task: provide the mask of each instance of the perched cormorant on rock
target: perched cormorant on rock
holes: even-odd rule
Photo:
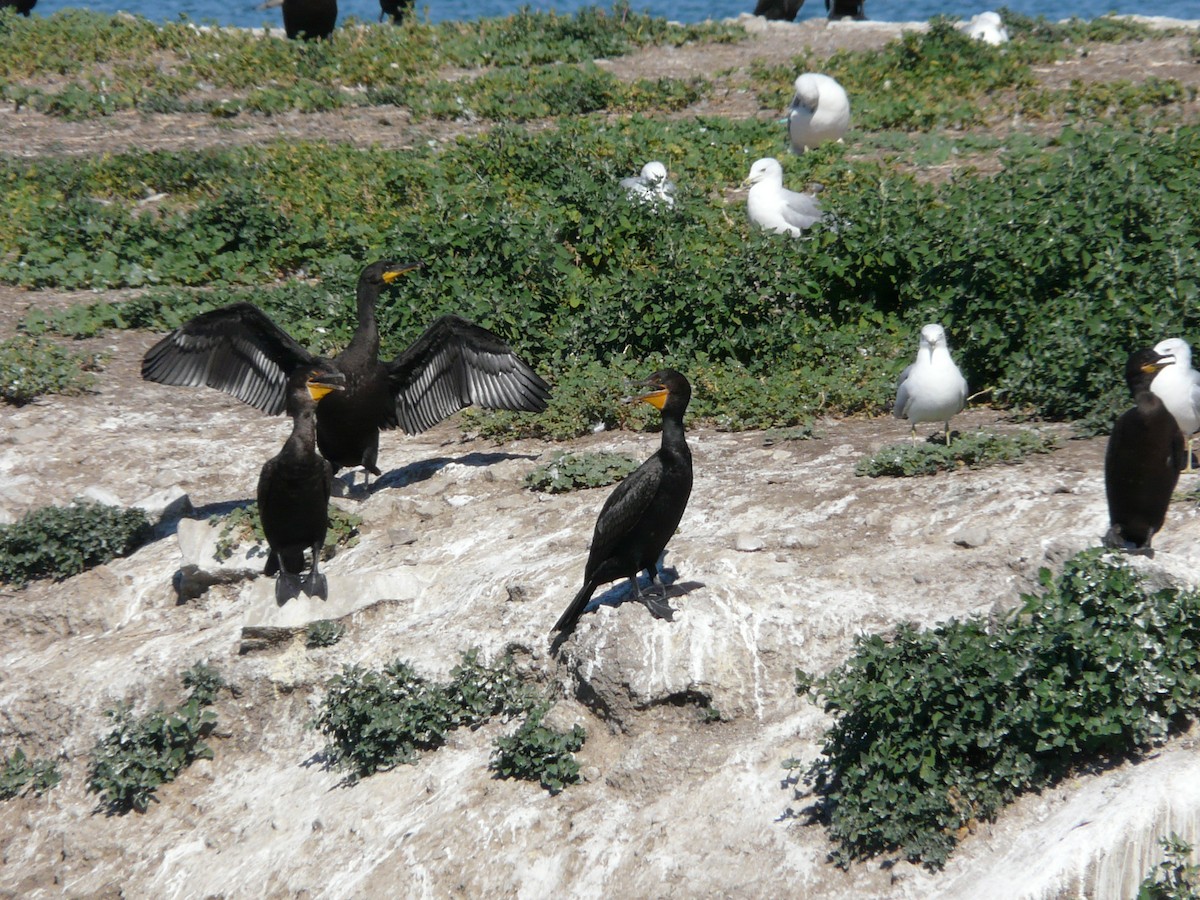
[[[572,632],[598,586],[626,576],[631,582],[635,596],[656,617],[671,620],[674,611],[666,601],[665,585],[659,598],[641,592],[636,577],[642,570],[649,572],[652,590],[658,577],[657,562],[678,525],[687,506],[693,483],[691,454],[685,439],[683,417],[691,396],[690,382],[680,372],[668,369],[657,371],[643,385],[650,390],[634,399],[648,402],[662,412],[662,435],[660,449],[614,489],[605,502],[597,519],[582,587],[553,627],[551,650],[555,653]]]
[[[825,5],[828,13],[827,18],[833,20],[849,18],[857,20],[866,20],[864,0],[825,0]]]
[[[783,187],[782,165],[775,158],[765,158],[754,162],[743,185],[750,187],[747,198],[747,212],[751,223],[763,229],[795,237],[801,235],[803,231],[822,219],[823,214],[814,195],[792,191]]]
[[[1151,383],[1151,391],[1159,397],[1175,419],[1184,435],[1187,445],[1185,456],[1185,471],[1192,471],[1192,445],[1193,435],[1200,427],[1200,373],[1191,367],[1191,349],[1189,344],[1181,338],[1168,338],[1155,345],[1154,350],[1161,355],[1171,357],[1171,362],[1156,375]]]
[[[903,371],[899,380],[893,412],[894,417],[908,419],[912,425],[911,436],[915,443],[916,425],[927,422],[944,422],[946,446],[950,443],[949,420],[964,408],[967,395],[967,383],[951,357],[943,327],[938,324],[928,324],[922,328],[917,359]]]
[[[0,0],[0,9],[9,8],[13,8],[19,14],[29,17],[32,9],[36,6],[37,0]]]
[[[1144,349],[1131,354],[1126,365],[1125,378],[1136,405],[1117,418],[1108,442],[1105,458],[1105,484],[1110,523],[1105,539],[1106,546],[1151,553],[1151,540],[1162,528],[1173,491],[1183,464],[1185,451],[1183,434],[1171,413],[1150,387],[1157,373],[1174,362],[1154,349]]]
[[[805,0],[758,0],[753,12],[754,16],[761,16],[770,20],[777,20],[794,21]]]
[[[328,38],[332,33],[336,23],[338,11],[336,0],[282,0],[282,13],[285,31],[290,39],[302,38],[308,40]]]
[[[620,185],[626,190],[627,196],[631,199],[657,208],[661,205],[668,208],[673,207],[676,187],[669,179],[667,168],[662,162],[655,160],[646,163],[641,169],[639,176],[633,176],[622,179]]]
[[[789,109],[787,122],[790,146],[793,152],[798,154],[824,143],[840,140],[848,129],[850,122],[850,106],[847,93],[836,80],[825,74],[809,72],[799,75],[794,82],[794,96]]]
[[[284,412],[286,383],[296,370],[329,364],[346,378],[345,390],[328,395],[320,404],[317,417],[317,446],[334,469],[360,466],[376,476],[382,474],[376,465],[380,429],[402,428],[408,434],[420,433],[469,404],[495,409],[542,411],[549,396],[549,386],[492,332],[451,314],[437,318],[413,344],[391,361],[380,362],[375,306],[381,289],[420,264],[379,261],[364,268],[357,284],[358,326],[348,346],[330,362],[306,350],[252,303],[239,303],[199,315],[158,342],[145,355],[141,371],[144,379],[171,385],[215,387],[271,415]]]
[[[287,382],[286,408],[293,421],[293,430],[280,452],[263,465],[257,487],[257,500],[262,526],[270,549],[264,575],[279,575],[275,588],[276,600],[282,603],[297,596],[302,588],[310,596],[328,597],[327,582],[319,570],[319,560],[328,525],[328,505],[332,487],[333,474],[329,462],[316,453],[316,410],[319,401],[331,392],[344,390],[345,376],[330,367],[319,366],[294,372]],[[312,550],[312,564],[308,575],[301,581],[305,549]]]
[[[381,11],[379,21],[382,22],[386,16],[390,16],[392,24],[397,25],[401,24],[410,12],[415,0],[380,0]]]

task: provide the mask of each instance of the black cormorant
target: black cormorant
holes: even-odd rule
[[[379,21],[382,22],[386,16],[390,16],[392,24],[397,25],[401,24],[412,8],[414,0],[380,0],[381,11]]]
[[[779,20],[794,21],[805,0],[757,0],[753,14],[764,17],[770,20]]]
[[[288,39],[302,38],[308,40],[329,38],[334,29],[338,12],[336,0],[282,0],[282,13],[284,26]]]
[[[597,519],[582,587],[552,629],[558,633],[551,646],[554,651],[570,636],[597,586],[624,577],[630,578],[636,598],[646,605],[654,616],[670,620],[673,613],[665,598],[665,585],[660,599],[640,592],[636,575],[645,569],[650,575],[652,589],[658,576],[657,565],[659,557],[678,526],[688,502],[693,484],[692,459],[684,434],[683,417],[692,393],[687,378],[675,370],[656,371],[644,384],[650,390],[637,398],[651,403],[662,412],[662,436],[660,449],[634,472],[619,483],[607,499]]]
[[[409,434],[419,433],[470,404],[496,409],[542,411],[549,396],[549,386],[492,332],[451,314],[437,318],[413,344],[391,361],[380,362],[375,306],[381,288],[420,264],[379,261],[364,268],[357,285],[358,326],[347,348],[330,361],[309,353],[252,303],[239,303],[199,315],[161,340],[146,353],[141,370],[145,379],[166,384],[216,387],[271,415],[283,412],[285,387],[292,372],[327,364],[346,377],[345,390],[329,395],[320,403],[317,418],[317,446],[334,469],[361,466],[374,475],[381,474],[376,464],[380,429],[401,428]]]
[[[331,392],[343,390],[344,375],[328,367],[313,367],[296,371],[287,382],[286,412],[293,418],[293,430],[280,452],[263,465],[257,487],[257,499],[262,525],[270,550],[264,573],[269,576],[278,574],[275,591],[277,601],[281,603],[298,595],[302,586],[309,596],[327,597],[327,581],[319,570],[319,560],[328,525],[328,508],[333,476],[330,463],[316,453],[316,410],[318,402]],[[313,555],[311,568],[303,583],[300,578],[306,549],[311,549]]]
[[[12,8],[19,14],[29,17],[32,9],[36,6],[37,0],[0,0],[0,9],[7,8]]]
[[[1162,355],[1151,348],[1133,353],[1127,360],[1125,378],[1136,404],[1116,420],[1106,448],[1105,463],[1105,484],[1110,522],[1105,544],[1124,549],[1150,551],[1152,537],[1162,528],[1173,491],[1184,463],[1185,445],[1183,435],[1174,418],[1160,399],[1150,389],[1154,376],[1173,361],[1173,357]]]

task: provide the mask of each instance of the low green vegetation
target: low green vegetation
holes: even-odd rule
[[[132,552],[150,538],[151,526],[141,509],[122,509],[95,502],[79,500],[66,507],[44,507],[30,511],[13,524],[0,526],[0,582],[22,586],[35,579],[44,578],[63,579]]]
[[[1173,833],[1159,841],[1164,853],[1164,858],[1140,885],[1136,900],[1200,900],[1200,868],[1191,862],[1193,847]]]
[[[560,793],[566,786],[580,782],[579,765],[573,754],[581,748],[586,738],[586,731],[578,724],[573,725],[569,732],[562,732],[543,723],[547,709],[543,706],[533,710],[512,735],[497,737],[489,767],[498,777],[533,781],[537,781],[552,794]]]
[[[222,517],[214,553],[216,560],[224,560],[230,558],[236,546],[244,541],[265,544],[266,539],[256,501],[234,509]],[[322,560],[331,559],[338,550],[355,546],[358,541],[362,517],[331,505],[328,510],[328,528],[321,556]]]
[[[640,463],[620,453],[603,452],[558,452],[547,462],[526,475],[525,481],[531,490],[548,493],[559,493],[589,488],[602,487],[618,482],[637,468]]]
[[[818,758],[807,767],[792,759],[784,765],[802,772],[813,793],[815,818],[827,824],[840,864],[891,852],[938,869],[976,823],[990,820],[1018,794],[1039,789],[1080,768],[1137,756],[1157,745],[1200,710],[1200,593],[1146,587],[1135,569],[1097,548],[1071,558],[1057,578],[1042,570],[1043,593],[1024,596],[1021,608],[993,622],[981,617],[949,620],[927,630],[904,624],[891,637],[861,636],[850,659],[810,686],[802,680],[797,689],[819,695],[834,720]]]
[[[21,749],[17,747],[10,756],[0,757],[0,800],[8,800],[30,793],[40,796],[58,784],[62,778],[55,760],[28,758]]]
[[[939,471],[952,471],[961,466],[976,468],[999,464],[1016,463],[1028,455],[1052,452],[1058,445],[1058,439],[1052,434],[1040,431],[1027,430],[1005,434],[977,431],[953,435],[949,447],[944,442],[941,432],[917,444],[909,443],[894,444],[883,447],[872,456],[861,459],[856,466],[856,474],[860,476],[879,477],[883,476],[904,477],[933,474]]]
[[[0,342],[0,400],[18,407],[46,394],[78,394],[88,389],[95,382],[92,374],[100,367],[100,361],[94,355],[70,351],[58,343],[38,337],[20,336]]]
[[[184,686],[190,689],[188,699],[171,711],[157,708],[138,718],[122,703],[105,713],[115,726],[93,749],[89,767],[87,790],[97,794],[108,814],[123,814],[133,810],[145,813],[159,786],[172,781],[196,759],[212,759],[212,749],[202,740],[216,724],[216,715],[209,708],[224,683],[217,671],[201,662],[182,675]]]
[[[323,619],[308,623],[306,630],[306,647],[311,648],[327,647],[337,644],[345,634],[346,626],[341,623],[331,620]]]

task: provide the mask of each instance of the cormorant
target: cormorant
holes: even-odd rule
[[[808,72],[797,77],[794,83],[794,96],[790,106],[787,119],[789,139],[792,152],[799,154],[822,143],[840,140],[848,129],[850,121],[850,106],[848,96],[843,87],[832,77],[819,73]]]
[[[903,371],[899,379],[893,414],[897,418],[907,418],[912,425],[911,436],[915,443],[916,424],[927,422],[944,422],[945,442],[949,446],[949,420],[964,408],[967,395],[967,383],[951,357],[943,327],[938,324],[928,324],[922,328],[917,359]]]
[[[26,17],[30,16],[31,11],[36,5],[37,0],[0,0],[0,9],[6,8],[13,8],[17,13]]]
[[[1159,396],[1178,424],[1186,439],[1185,471],[1192,471],[1192,454],[1191,447],[1194,433],[1200,428],[1200,373],[1191,367],[1191,349],[1189,344],[1181,338],[1167,338],[1155,345],[1154,350],[1162,355],[1171,357],[1173,361],[1158,373],[1151,383],[1151,391]]]
[[[756,160],[743,184],[750,187],[747,197],[747,209],[749,221],[762,229],[798,237],[803,231],[822,219],[823,214],[814,195],[789,190],[783,187],[782,165],[774,157]]]
[[[401,24],[412,8],[414,0],[380,0],[381,11],[379,21],[382,22],[386,16],[390,16],[392,24],[397,25]]]
[[[283,603],[299,594],[301,586],[309,596],[327,597],[327,582],[319,570],[319,560],[328,525],[328,504],[331,493],[333,475],[330,463],[316,453],[316,411],[318,402],[331,392],[344,390],[345,376],[330,367],[317,366],[296,371],[287,380],[286,412],[293,418],[293,430],[280,452],[263,465],[257,487],[257,500],[262,525],[270,550],[264,573],[268,576],[279,574],[275,589],[277,602]],[[308,575],[301,581],[305,549],[312,550],[312,564]]]
[[[777,20],[794,21],[805,0],[757,0],[753,13],[756,16],[761,16],[769,20]]]
[[[287,37],[291,39],[302,38],[306,40],[325,39],[331,35],[334,29],[338,12],[336,0],[282,0],[282,16]]]
[[[1105,539],[1107,545],[1123,549],[1150,551],[1152,537],[1161,530],[1184,459],[1185,450],[1183,434],[1171,413],[1150,387],[1155,375],[1173,362],[1172,357],[1162,355],[1153,348],[1134,352],[1127,360],[1125,378],[1136,405],[1119,416],[1115,423],[1107,445],[1105,457],[1105,484],[1110,523]]]
[[[825,5],[828,13],[827,18],[831,20],[837,20],[847,18],[858,20],[866,20],[865,9],[865,0],[825,0]]]
[[[308,352],[252,303],[238,303],[197,316],[157,343],[144,356],[141,375],[148,380],[172,385],[216,387],[271,415],[283,412],[285,384],[297,369],[329,364],[346,377],[345,390],[328,396],[318,407],[317,446],[336,472],[342,467],[361,466],[374,476],[382,474],[376,464],[380,429],[402,428],[406,433],[417,434],[470,404],[496,409],[542,411],[549,396],[549,386],[492,332],[451,314],[437,318],[413,344],[391,361],[380,362],[375,306],[380,290],[420,264],[379,261],[364,268],[357,284],[358,326],[347,348],[330,361]]]
[[[685,439],[683,417],[692,392],[687,378],[675,370],[659,370],[643,383],[649,390],[633,400],[644,400],[662,411],[661,448],[615,488],[604,504],[596,522],[582,587],[554,626],[553,652],[570,636],[598,585],[628,576],[636,596],[655,617],[671,620],[674,611],[665,600],[666,589],[663,585],[661,599],[640,591],[636,577],[642,570],[649,572],[652,590],[658,577],[657,561],[676,529],[689,501],[693,480],[691,453]]]

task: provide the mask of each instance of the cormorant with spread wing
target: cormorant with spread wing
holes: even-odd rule
[[[656,372],[644,383],[650,391],[634,399],[647,401],[662,412],[662,436],[660,449],[612,491],[599,514],[584,575],[584,584],[553,628],[552,649],[554,653],[570,635],[598,586],[628,576],[636,597],[655,617],[670,619],[674,612],[665,600],[665,585],[660,599],[641,592],[636,579],[639,572],[648,571],[652,589],[658,576],[657,561],[677,527],[686,508],[693,484],[692,457],[684,436],[683,417],[691,396],[690,382],[681,373],[668,369]]]
[[[298,370],[289,378],[286,401],[287,413],[293,418],[293,430],[280,452],[262,466],[257,488],[257,499],[262,525],[270,550],[264,573],[269,576],[278,574],[275,590],[277,602],[282,603],[298,595],[302,587],[309,596],[327,597],[327,581],[319,570],[319,560],[328,525],[328,507],[333,477],[330,463],[316,453],[316,411],[318,402],[330,393],[343,390],[344,376],[329,366]],[[303,582],[298,575],[304,566],[304,550],[312,548],[312,566]]]
[[[416,435],[469,404],[494,409],[543,411],[549,396],[549,386],[492,332],[455,315],[437,318],[415,342],[393,360],[381,362],[378,357],[380,341],[374,308],[382,288],[421,264],[379,261],[364,268],[357,284],[358,327],[345,350],[329,361],[304,349],[255,305],[243,302],[198,315],[161,340],[146,353],[142,367],[143,378],[164,384],[215,387],[271,415],[284,411],[286,384],[295,371],[328,364],[345,376],[345,390],[331,394],[319,403],[316,426],[317,447],[334,468],[361,466],[374,475],[382,474],[376,464],[380,429],[399,428]]]

